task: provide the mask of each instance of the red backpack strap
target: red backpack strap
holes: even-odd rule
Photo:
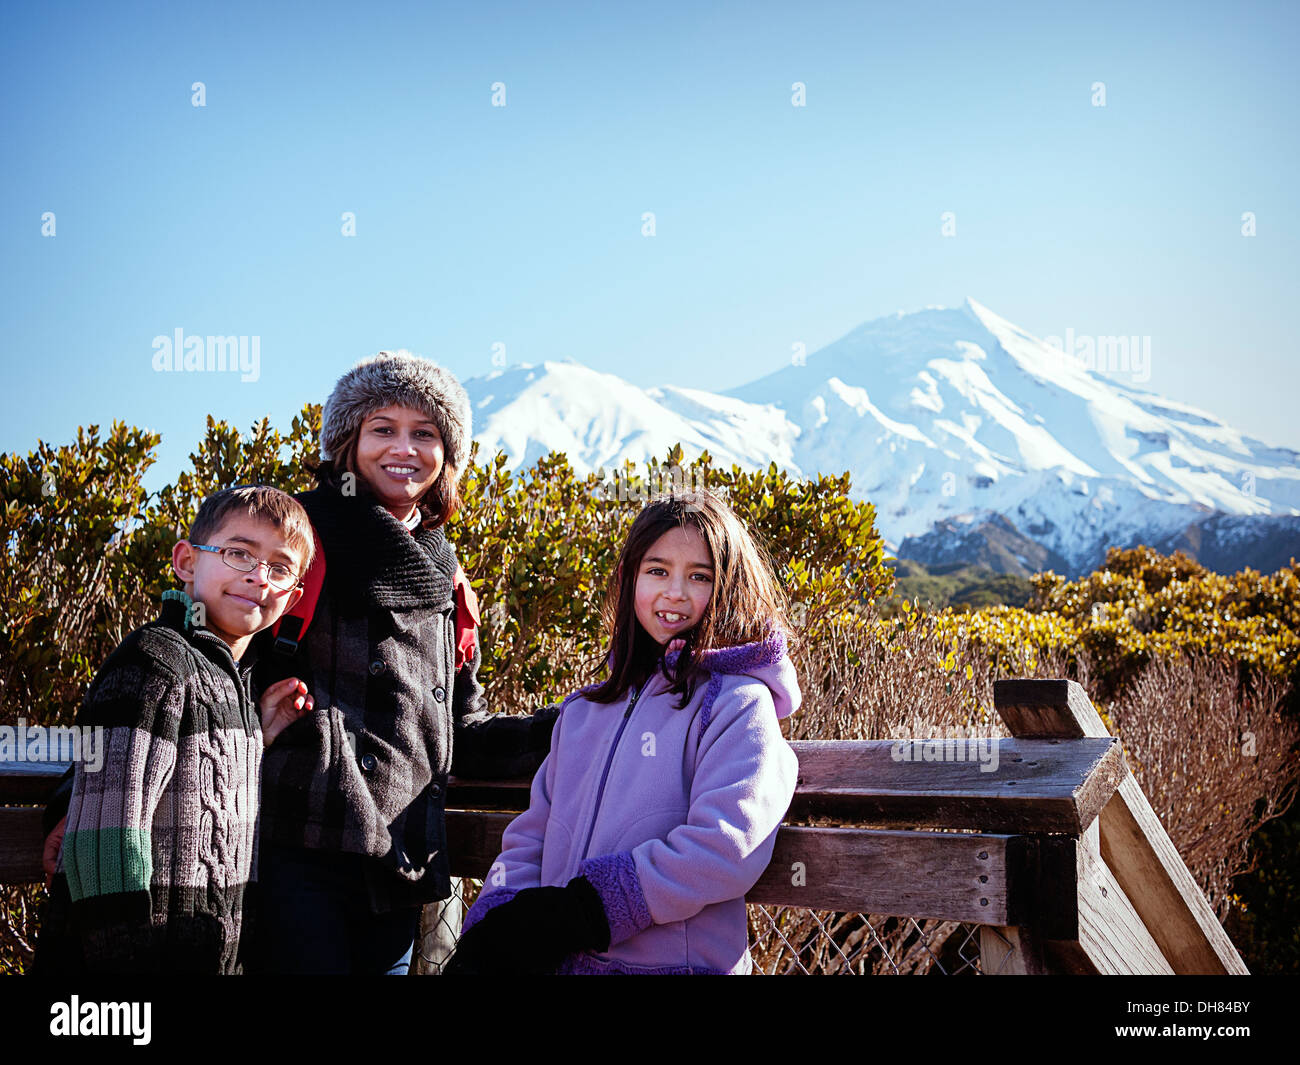
[[[476,631],[480,621],[477,597],[459,563],[454,576],[454,587],[456,607],[455,629],[456,637],[455,671],[468,666],[472,661],[475,649]]]
[[[290,657],[296,653],[301,640],[305,637],[319,599],[325,576],[326,564],[324,549],[319,536],[313,526],[312,533],[315,546],[315,551],[312,562],[303,578],[304,592],[296,604],[282,615],[272,627],[272,632],[275,637],[274,649],[277,654]]]

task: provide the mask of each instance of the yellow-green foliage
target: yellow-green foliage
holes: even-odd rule
[[[461,487],[465,505],[451,525],[451,536],[480,601],[484,627],[484,683],[507,678],[513,694],[550,697],[573,690],[605,647],[599,610],[625,536],[644,499],[661,486],[705,487],[723,496],[769,552],[791,598],[793,619],[802,635],[815,640],[832,620],[849,613],[862,600],[892,588],[892,573],[884,564],[884,545],[874,526],[874,507],[848,500],[848,476],[793,480],[773,465],[765,471],[715,470],[707,451],[687,467],[677,446],[662,460],[640,468],[628,463],[611,475],[602,470],[578,478],[562,453],[545,456],[532,467],[512,476],[501,453],[483,465],[471,464]],[[552,654],[561,642],[577,638],[577,653]]]
[[[176,482],[151,495],[141,485],[153,462],[160,435],[115,422],[104,438],[96,426],[79,430],[76,442],[58,448],[42,442],[29,454],[0,454],[0,488],[5,556],[0,578],[0,721],[23,715],[29,720],[51,722],[71,718],[96,670],[125,634],[157,614],[160,593],[175,584],[170,565],[171,545],[186,531],[203,497],[220,488],[243,483],[270,483],[294,492],[312,483],[301,461],[314,451],[321,407],[311,404],[294,421],[289,436],[280,436],[264,419],[245,437],[226,423],[207,418],[207,435]]]
[[[1039,659],[1046,651],[1077,644],[1078,628],[1069,620],[1051,613],[1033,613],[1017,607],[997,606],[970,612],[946,610],[939,615],[939,628],[963,642],[969,640],[987,650],[1000,676],[1029,676],[1034,674]]]
[[[44,443],[27,456],[0,454],[0,489],[5,555],[0,574],[0,684],[6,717],[25,712],[29,719],[41,717],[46,707],[73,704],[105,656],[130,628],[146,603],[142,585],[158,564],[147,535],[122,537],[122,532],[144,521],[148,495],[140,484],[160,437],[116,423],[102,440],[96,427],[79,431],[76,443],[56,448]]]
[[[1294,561],[1270,576],[1248,569],[1232,575],[1214,574],[1179,552],[1167,557],[1147,547],[1111,550],[1103,567],[1072,582],[1051,571],[1033,576],[1034,596],[1026,609],[999,607],[968,614],[947,613],[942,622],[955,633],[969,635],[990,649],[1011,674],[1032,669],[1034,655],[1050,647],[1075,652],[1086,651],[1106,690],[1114,690],[1153,657],[1195,651],[1231,658],[1248,667],[1281,677],[1294,673],[1300,647],[1300,567]]]
[[[604,648],[599,606],[623,539],[643,500],[661,486],[706,486],[724,495],[770,553],[789,594],[797,634],[808,641],[831,637],[854,646],[867,625],[887,648],[893,633],[916,624],[919,612],[909,608],[885,620],[866,607],[893,587],[872,505],[850,501],[848,475],[794,481],[779,470],[714,469],[708,453],[686,466],[680,447],[650,465],[577,476],[563,454],[552,454],[514,475],[500,453],[479,463],[476,446],[462,484],[463,506],[449,530],[483,607],[484,683],[530,703],[572,691]],[[234,483],[271,483],[294,492],[312,485],[305,463],[314,455],[321,408],[308,404],[283,436],[263,420],[247,434],[212,418],[186,472],[152,496],[141,486],[159,441],[158,435],[115,423],[103,439],[95,426],[64,447],[41,444],[29,455],[0,455],[0,497],[7,558],[0,574],[0,670],[5,714],[55,720],[72,715],[93,672],[126,632],[153,616],[160,593],[171,585],[170,545],[188,526],[203,496]],[[1200,649],[1279,675],[1291,673],[1300,650],[1300,569],[1294,562],[1271,576],[1248,570],[1227,577],[1209,572],[1181,554],[1166,557],[1144,547],[1111,551],[1103,568],[1072,582],[1050,571],[1033,577],[1034,597],[1026,609],[999,606],[972,612],[942,611],[936,622],[954,651],[939,655],[939,669],[956,672],[957,651],[967,640],[993,656],[999,675],[1030,675],[1044,651],[1088,652],[1104,697],[1153,657]]]
[[[500,453],[477,465],[477,447],[462,482],[463,507],[448,530],[483,607],[484,682],[531,704],[572,690],[603,648],[599,605],[628,527],[652,488],[705,486],[724,495],[769,551],[790,592],[795,623],[803,634],[815,640],[831,620],[893,587],[871,505],[848,500],[848,475],[797,481],[772,466],[767,471],[715,470],[707,453],[685,468],[680,447],[642,470],[627,463],[616,482],[602,471],[578,478],[562,453],[545,456],[530,468],[512,475]],[[43,443],[29,455],[0,455],[0,476],[5,562],[0,574],[0,681],[0,720],[18,716],[51,722],[71,718],[94,672],[125,634],[155,615],[160,594],[174,583],[169,563],[172,544],[188,527],[203,497],[230,484],[263,483],[298,492],[314,483],[305,465],[315,454],[321,407],[308,404],[283,436],[264,419],[247,434],[209,417],[206,435],[175,482],[150,495],[142,486],[160,437],[116,422],[104,440],[93,426],[70,445],[56,448]]]

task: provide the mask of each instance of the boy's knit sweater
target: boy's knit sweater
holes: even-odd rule
[[[243,966],[246,894],[254,878],[262,739],[259,717],[249,689],[249,664],[235,663],[229,646],[210,630],[189,627],[190,599],[179,593],[166,593],[160,618],[129,634],[100,669],[85,698],[77,724],[104,729],[102,767],[95,773],[77,764],[59,866],[66,874],[75,932],[87,968],[93,972],[239,972]]]

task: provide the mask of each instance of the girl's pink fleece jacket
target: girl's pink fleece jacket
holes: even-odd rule
[[[566,884],[573,876],[585,875],[601,896],[612,933],[608,952],[570,955],[560,973],[749,973],[745,896],[771,860],[777,831],[794,794],[798,765],[777,723],[798,709],[801,695],[781,630],[774,630],[762,641],[700,654],[702,675],[690,701],[680,711],[661,671],[617,703],[593,704],[582,690],[566,699],[553,735],[551,750],[532,781],[530,807],[506,827],[502,850],[465,922],[465,929],[524,888]]]

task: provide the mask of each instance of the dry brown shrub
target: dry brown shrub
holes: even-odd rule
[[[991,660],[968,641],[953,646],[952,637],[940,631],[933,615],[921,615],[912,626],[887,624],[883,634],[874,628],[870,613],[863,618],[845,617],[824,640],[803,643],[794,660],[804,700],[799,712],[785,723],[790,740],[818,740],[1004,737],[1010,735],[992,709],[992,683],[995,678]],[[800,973],[897,975],[970,972],[978,950],[970,927],[957,922],[811,910],[796,907],[750,906],[751,955],[757,972],[768,974]]]
[[[1300,761],[1297,757],[1300,729],[1294,719],[1280,712],[1289,693],[1289,683],[1264,674],[1244,683],[1234,663],[1199,654],[1152,660],[1110,707],[1110,718],[1123,744],[1130,767],[1185,862],[1222,921],[1231,907],[1231,879],[1252,869],[1247,841],[1262,823],[1285,812],[1295,797]]]
[[[1009,735],[992,710],[992,671],[989,658],[968,642],[954,647],[951,636],[940,633],[934,615],[922,615],[911,628],[890,626],[887,639],[873,633],[870,614],[863,620],[849,617],[832,626],[829,638],[815,642],[804,641],[794,659],[804,701],[799,712],[789,720],[789,740],[895,739],[931,737],[984,737]],[[952,663],[946,670],[939,664],[951,653]]]
[[[1299,728],[1281,713],[1290,686],[1266,677],[1247,687],[1238,684],[1236,663],[1202,657],[1153,660],[1111,706],[1097,707],[1112,733],[1119,737],[1139,784],[1221,921],[1230,907],[1231,878],[1248,870],[1248,838],[1263,822],[1286,811],[1297,790]],[[837,740],[1010,735],[993,710],[992,685],[999,678],[991,657],[968,641],[954,648],[930,616],[922,616],[914,627],[896,629],[889,644],[858,626],[813,646],[805,645],[797,663],[805,703],[788,727],[789,739]],[[752,952],[759,971],[896,973],[969,970],[969,927],[934,921],[889,921],[879,916],[813,912],[795,907],[751,907]],[[1088,658],[1052,650],[1017,675],[1075,679],[1087,689],[1094,671]],[[1253,734],[1254,756],[1242,754],[1246,734]]]
[[[26,972],[32,963],[37,922],[37,913],[43,888],[33,885],[0,885],[0,974],[16,974]]]

